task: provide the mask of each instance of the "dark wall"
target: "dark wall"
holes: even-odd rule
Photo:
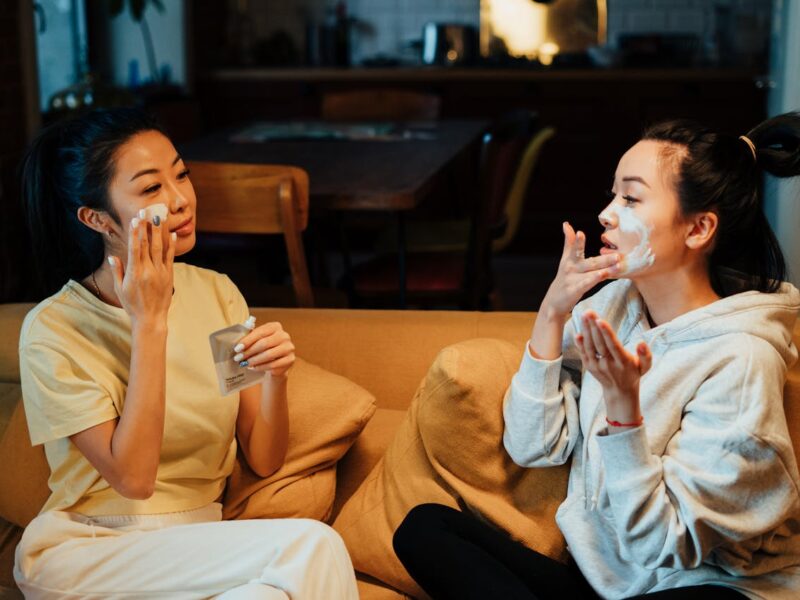
[[[26,144],[26,114],[20,15],[22,3],[14,0],[0,1],[0,129],[0,220],[0,302],[7,302],[31,299],[34,295],[27,239],[22,221],[17,173],[19,162]]]

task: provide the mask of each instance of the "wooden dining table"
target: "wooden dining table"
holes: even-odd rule
[[[405,215],[420,205],[454,162],[478,142],[490,123],[483,120],[441,120],[431,122],[380,124],[374,137],[369,135],[369,124],[342,138],[323,137],[314,127],[337,129],[334,124],[304,121],[250,123],[218,131],[179,145],[179,153],[186,160],[260,164],[284,164],[302,167],[309,175],[310,213],[314,215],[352,211],[384,211],[393,214],[397,225],[399,281],[399,305],[405,306],[406,269],[405,262]],[[346,134],[348,125],[342,124]]]

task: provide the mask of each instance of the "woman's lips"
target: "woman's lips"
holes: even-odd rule
[[[191,234],[194,229],[193,218],[186,221],[177,228],[173,230],[178,236],[186,236]]]
[[[600,254],[606,254],[615,252],[619,249],[607,239],[605,235],[601,236],[601,241],[603,245],[600,250]]]

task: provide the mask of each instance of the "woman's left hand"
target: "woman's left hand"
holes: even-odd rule
[[[586,311],[582,318],[583,334],[578,334],[575,339],[583,364],[602,385],[608,419],[625,423],[632,423],[641,420],[639,401],[639,385],[641,377],[648,371],[652,363],[652,355],[646,343],[642,342],[637,346],[635,355],[626,351],[609,324],[603,320],[593,311]]]
[[[258,371],[267,372],[273,377],[285,377],[295,361],[295,347],[289,334],[285,331],[279,322],[271,322],[258,327],[241,339],[235,349],[238,353],[234,356],[234,360],[239,361],[241,366],[245,366]]]

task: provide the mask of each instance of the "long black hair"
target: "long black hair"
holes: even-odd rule
[[[763,170],[780,178],[800,175],[800,112],[782,114],[762,122],[742,137],[718,132],[688,120],[667,121],[647,128],[641,139],[668,142],[661,154],[663,162],[671,162],[674,169],[674,182],[683,215],[689,215],[710,210],[718,215],[718,227],[708,259],[712,287],[717,294],[724,297],[745,290],[776,292],[786,275],[785,261],[776,237],[765,216],[762,204],[761,183]]]
[[[119,220],[109,201],[108,189],[115,172],[116,151],[135,135],[147,131],[163,131],[153,118],[136,108],[94,109],[72,119],[57,122],[43,130],[32,143],[23,161],[21,170],[23,207],[32,242],[32,249],[43,291],[50,295],[70,279],[80,279],[97,269],[103,260],[104,248],[102,236],[81,223],[76,216],[81,206],[107,212],[115,221]]]

